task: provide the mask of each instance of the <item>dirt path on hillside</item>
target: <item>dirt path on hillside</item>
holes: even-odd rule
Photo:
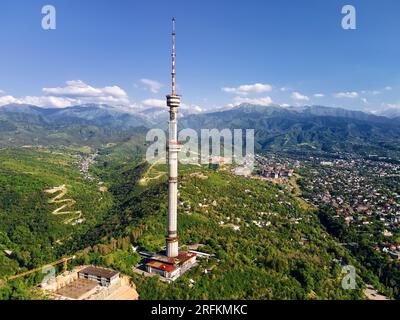
[[[157,171],[153,172],[158,175],[154,177],[148,177],[148,176],[154,167],[161,162],[161,160],[164,155],[164,153],[160,158],[151,165],[143,175],[143,179],[142,177],[139,181],[140,186],[141,185],[147,185],[149,181],[153,180],[157,180],[159,179],[167,173],[165,172]]]
[[[152,164],[151,165],[143,175],[143,177],[137,182],[141,185],[147,185],[149,181],[156,180],[158,180],[165,175],[169,173],[167,172],[160,171],[156,170],[153,170],[156,165],[160,164],[164,156],[168,156],[168,153],[163,153],[159,158],[159,159]],[[200,154],[192,150],[190,154],[199,156]],[[154,177],[150,177],[148,176],[152,173],[156,175]],[[178,162],[179,164],[179,159]]]
[[[60,207],[52,211],[52,215],[74,215],[74,217],[67,219],[62,222],[65,224],[69,224],[74,225],[83,222],[82,215],[82,211],[78,210],[79,211],[63,211],[64,209],[72,207],[77,202],[72,198],[62,199],[68,191],[67,185],[61,185],[61,186],[50,189],[45,190],[46,193],[51,194],[58,194],[47,202],[50,204],[62,204]]]

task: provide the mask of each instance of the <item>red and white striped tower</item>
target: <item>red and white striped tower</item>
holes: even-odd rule
[[[172,70],[171,74],[172,78],[172,90],[171,95],[167,95],[167,105],[170,109],[168,152],[169,187],[168,195],[169,199],[168,208],[168,222],[166,244],[166,253],[167,257],[177,257],[179,253],[177,229],[177,206],[178,184],[178,154],[181,148],[177,138],[177,110],[180,104],[180,96],[175,94],[175,17],[172,20]]]

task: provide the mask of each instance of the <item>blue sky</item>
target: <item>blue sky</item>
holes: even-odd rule
[[[11,102],[26,102],[46,106],[64,107],[79,102],[102,102],[133,107],[163,104],[165,94],[169,93],[171,16],[177,18],[177,83],[187,108],[208,109],[229,106],[248,101],[263,104],[297,105],[316,104],[374,111],[386,108],[400,108],[400,2],[396,0],[307,0],[189,1],[79,0],[0,0],[0,104]],[[342,6],[352,4],[357,10],[357,30],[344,30],[341,26]],[[57,11],[57,30],[46,30],[41,28],[42,6],[52,4]]]

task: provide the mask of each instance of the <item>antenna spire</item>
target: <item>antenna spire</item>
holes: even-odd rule
[[[174,96],[175,94],[175,56],[176,58],[175,49],[175,19],[173,16],[172,21],[172,70],[171,74],[172,78],[172,94],[170,95]]]

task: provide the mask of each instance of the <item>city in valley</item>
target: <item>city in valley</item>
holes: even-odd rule
[[[308,203],[321,210],[325,210],[329,212],[332,223],[341,224],[346,228],[371,239],[369,241],[372,249],[388,254],[395,259],[400,259],[400,234],[398,230],[400,222],[400,162],[392,159],[375,155],[369,155],[364,158],[358,155],[344,154],[327,155],[318,157],[314,156],[276,155],[258,156],[260,176],[273,179],[287,186],[292,192],[296,192],[290,181],[294,170],[296,177],[296,181],[301,191],[301,197]]]

